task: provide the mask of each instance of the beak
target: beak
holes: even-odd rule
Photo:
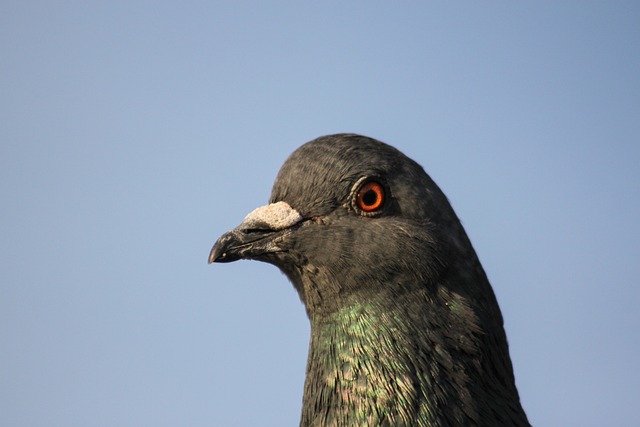
[[[285,202],[281,201],[257,208],[248,215],[238,227],[222,235],[213,246],[208,259],[208,263],[219,262],[217,263],[231,262],[241,259],[262,259],[270,254],[283,251],[283,248],[279,245],[290,232],[294,226],[302,221],[302,216]]]

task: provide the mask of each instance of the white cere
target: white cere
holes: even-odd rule
[[[281,230],[290,227],[294,225],[302,220],[302,216],[286,202],[281,201],[257,208],[248,214],[242,223],[248,228],[253,228],[253,226],[265,225],[274,230]]]

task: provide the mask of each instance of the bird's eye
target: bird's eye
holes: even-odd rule
[[[379,182],[373,181],[369,181],[362,185],[357,194],[355,202],[359,209],[366,213],[374,212],[382,208],[385,200],[385,189]]]

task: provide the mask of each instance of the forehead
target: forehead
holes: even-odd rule
[[[354,183],[364,176],[373,175],[397,175],[403,168],[403,163],[408,159],[393,147],[369,138],[353,135],[341,135],[319,138],[302,146],[291,154],[280,170],[274,184],[270,202],[285,201],[300,211],[309,213],[313,210],[317,213],[332,209],[344,202],[348,196]]]

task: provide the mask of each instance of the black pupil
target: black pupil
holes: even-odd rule
[[[375,191],[373,190],[369,190],[364,193],[362,200],[363,202],[366,206],[370,206],[375,204],[377,200],[377,195]]]

